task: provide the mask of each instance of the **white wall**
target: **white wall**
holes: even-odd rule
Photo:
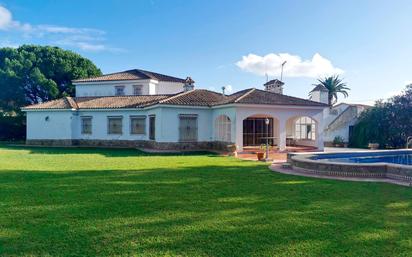
[[[76,97],[87,96],[115,96],[115,86],[125,86],[125,95],[133,95],[134,91],[133,85],[142,85],[142,94],[146,95],[150,94],[150,89],[149,85],[151,80],[143,80],[139,81],[119,81],[107,83],[107,82],[96,83],[84,84],[76,84]]]
[[[211,109],[203,109],[188,107],[189,108],[181,107],[163,107],[159,108],[156,121],[157,121],[157,130],[156,132],[158,137],[156,141],[161,142],[179,142],[179,114],[194,114],[198,115],[198,141],[213,141],[213,131],[212,113]]]
[[[312,91],[311,94],[311,100],[314,101],[327,104],[329,103],[328,94],[328,92],[324,91],[320,91],[316,90],[318,91]]]
[[[125,95],[134,95],[134,85],[142,85],[142,95],[168,94],[173,94],[178,93],[183,91],[183,83],[167,82],[160,81],[154,80],[139,80],[135,81],[125,81],[103,82],[84,83],[76,84],[76,97],[93,96],[115,96],[115,86],[124,86]]]
[[[174,94],[180,92],[181,92],[185,89],[183,89],[184,84],[183,83],[169,82],[160,81],[157,85],[155,94]]]
[[[234,107],[218,107],[214,109],[213,108],[212,117],[212,125],[211,123],[212,128],[212,132],[213,140],[216,140],[215,135],[216,135],[215,128],[216,119],[221,115],[225,115],[230,118],[231,124],[231,142],[235,143],[236,139],[236,108]]]
[[[248,117],[258,115],[266,115],[275,118],[278,125],[274,135],[279,137],[279,145],[282,147],[286,145],[286,125],[289,118],[300,116],[309,116],[316,120],[318,128],[323,128],[323,111],[319,109],[277,107],[273,106],[252,106],[209,108],[177,107],[178,106],[170,107],[164,106],[143,110],[86,110],[74,112],[70,110],[66,111],[27,111],[27,139],[81,139],[122,140],[148,140],[149,128],[149,115],[156,115],[156,141],[161,142],[179,142],[179,114],[194,114],[198,115],[198,141],[214,141],[214,127],[215,121],[218,116],[223,114],[228,116],[232,121],[231,127],[232,131],[231,135],[232,141],[238,145],[240,149],[243,147],[243,120]],[[130,116],[134,115],[146,115],[146,135],[130,135]],[[123,116],[123,133],[120,135],[109,135],[107,132],[107,116]],[[92,116],[92,135],[81,135],[81,124],[80,120],[81,116]],[[323,149],[323,129],[317,129],[316,140],[314,143],[318,148]],[[49,121],[45,121],[45,116],[49,116]]]
[[[146,117],[146,133],[139,135],[131,134],[130,131],[131,126],[130,123],[130,116],[143,115],[148,116],[147,115],[152,113],[145,110],[140,110],[113,110],[97,111],[99,110],[91,111],[78,111],[76,115],[76,119],[73,134],[75,139],[86,139],[109,140],[148,140],[149,128],[149,122],[148,117]],[[108,134],[108,116],[123,116],[123,121],[122,125],[123,133],[118,135]],[[88,116],[92,117],[92,134],[81,134],[81,116]]]
[[[27,139],[72,139],[72,125],[74,116],[71,110],[67,110],[63,111],[31,111],[27,112]],[[49,119],[46,122],[46,117]]]

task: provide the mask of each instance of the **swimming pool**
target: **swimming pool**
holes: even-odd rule
[[[343,153],[331,154],[317,155],[311,158],[314,160],[324,160],[330,162],[356,163],[390,163],[404,165],[412,165],[412,151],[382,151],[380,152],[373,152],[351,153]]]
[[[412,182],[412,150],[382,150],[380,151],[346,152],[330,153],[294,153],[288,154],[288,161],[292,164],[292,168],[303,172],[307,172],[324,175],[348,177],[364,177],[387,178]]]

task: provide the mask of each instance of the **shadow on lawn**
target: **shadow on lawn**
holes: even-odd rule
[[[104,255],[207,255],[211,256],[328,255],[386,255],[407,254],[411,249],[411,214],[412,194],[409,189],[379,183],[357,183],[321,180],[282,175],[269,172],[265,166],[215,166],[211,165],[186,168],[121,171],[105,170],[76,171],[69,173],[19,171],[0,173],[1,201],[0,206],[1,210],[0,255]]]
[[[193,151],[171,152],[162,152],[154,153],[144,152],[140,150],[136,149],[126,148],[104,148],[82,147],[39,147],[27,146],[24,145],[20,146],[7,146],[7,149],[30,151],[30,154],[64,155],[65,154],[97,154],[102,155],[106,157],[124,157],[137,156],[135,157],[144,156],[200,156],[211,156],[209,157],[220,156],[215,153],[207,151]]]

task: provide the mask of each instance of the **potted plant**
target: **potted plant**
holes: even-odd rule
[[[340,136],[335,136],[333,140],[333,145],[336,147],[343,147],[344,145],[344,139]]]
[[[236,156],[236,152],[237,148],[236,144],[229,144],[228,146],[227,144],[227,148],[226,146],[228,153],[229,151],[229,155],[234,156]]]
[[[257,159],[260,161],[264,159],[264,157],[265,153],[261,151],[257,151],[259,152],[256,152],[257,156]]]
[[[261,150],[257,152],[257,157],[259,161],[260,159],[260,161],[265,159],[266,150],[266,144],[261,144],[260,148]],[[270,151],[271,150],[271,146],[268,146],[268,150]],[[269,157],[267,156],[266,156],[267,159]]]

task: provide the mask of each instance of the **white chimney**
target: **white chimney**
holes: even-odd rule
[[[187,77],[186,79],[183,87],[185,92],[188,91],[194,90],[194,85],[195,81],[190,77]]]
[[[314,101],[322,103],[329,104],[328,95],[328,89],[322,85],[317,85],[310,93],[310,98],[313,102]]]
[[[284,82],[281,81],[277,79],[274,79],[269,81],[264,84],[265,90],[271,92],[281,94],[283,94],[283,88]]]

